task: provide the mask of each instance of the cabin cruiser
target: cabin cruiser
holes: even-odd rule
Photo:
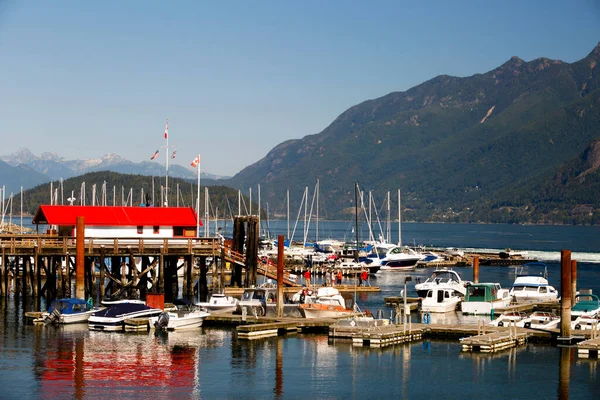
[[[89,330],[116,331],[120,331],[124,330],[125,319],[157,316],[163,312],[163,310],[150,307],[144,304],[132,303],[119,303],[93,313],[88,320]]]
[[[86,322],[92,314],[100,310],[100,309],[92,306],[91,301],[89,303],[83,299],[73,298],[66,298],[54,300],[49,308],[47,313],[42,314],[41,319],[46,324],[54,322],[56,323],[63,324]]]
[[[380,259],[381,271],[402,271],[413,270],[416,268],[416,264],[423,258],[420,254],[409,248],[399,246],[395,246],[386,252],[385,256]]]
[[[175,303],[177,308],[172,311],[165,311],[156,316],[149,318],[149,327],[168,331],[170,331],[197,328],[201,327],[205,318],[209,316],[209,313],[192,304],[188,301],[177,300]]]
[[[507,306],[511,303],[511,298],[508,290],[502,289],[499,283],[475,283],[467,286],[465,300],[461,302],[461,309],[463,314],[487,315],[491,315],[494,310],[498,308],[502,308]]]
[[[560,322],[560,317],[554,314],[548,312],[540,311],[535,311],[535,312],[518,322],[517,323],[517,327],[521,327],[535,329],[553,329],[557,328]]]
[[[354,314],[354,308],[346,308],[346,302],[337,289],[331,287],[328,295],[318,297],[314,302],[302,304],[298,307],[302,316],[306,318],[328,318],[335,317],[350,316]]]
[[[454,311],[459,303],[461,302],[461,297],[457,295],[455,291],[451,289],[439,287],[428,290],[428,291],[421,303],[421,311],[424,312],[441,312],[439,313]]]
[[[226,295],[222,293],[213,293],[210,298],[208,302],[199,302],[195,305],[210,312],[216,313],[221,312],[231,312],[237,310],[238,299]]]
[[[466,287],[470,282],[462,280],[459,274],[455,271],[448,269],[440,269],[434,271],[430,277],[425,282],[416,284],[415,288],[419,297],[425,297],[428,291],[435,288],[450,289],[456,292],[459,296],[464,296],[466,292]]]
[[[502,314],[497,318],[490,322],[489,325],[501,327],[506,326],[511,326],[525,319],[527,315],[520,312],[516,312],[507,312]]]
[[[449,256],[456,257],[464,257],[465,254],[464,250],[457,248],[453,247],[449,247],[445,249],[444,253]]]
[[[516,278],[510,291],[510,295],[518,302],[530,302],[534,301],[557,300],[559,295],[557,290],[552,286],[550,286],[547,279],[542,276],[522,275]]]

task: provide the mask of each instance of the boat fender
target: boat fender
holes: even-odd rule
[[[498,321],[498,326],[501,327],[505,326],[504,325],[504,324],[501,320],[499,323]]]
[[[89,297],[87,300],[87,304],[88,304],[90,308],[93,308],[93,301],[92,297]]]
[[[430,322],[431,317],[429,313],[425,313],[423,317],[423,321],[425,324],[429,324]]]

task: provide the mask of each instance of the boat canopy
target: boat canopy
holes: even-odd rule
[[[480,301],[487,302],[495,300],[497,296],[497,292],[498,288],[496,284],[490,283],[481,283],[477,284],[468,285],[465,297],[465,302],[475,302]]]
[[[48,313],[52,313],[56,309],[62,313],[67,314],[75,312],[87,311],[91,308],[90,304],[86,301],[82,299],[76,298],[66,298],[54,300],[48,310]]]

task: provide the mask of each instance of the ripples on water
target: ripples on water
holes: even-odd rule
[[[535,399],[566,398],[558,395],[568,390],[570,399],[599,399],[598,361],[579,359],[573,351],[537,344],[532,344],[490,355],[462,353],[458,341],[428,340],[380,349],[353,347],[349,342],[328,340],[325,334],[302,334],[251,341],[238,341],[232,330],[208,327],[192,331],[163,334],[89,332],[86,324],[56,328],[23,325],[23,311],[33,309],[31,301],[0,299],[0,399],[138,398],[157,399],[167,398],[248,399],[262,398],[305,399],[437,398],[441,399],[498,397],[516,399]],[[600,293],[599,253],[595,253],[598,229],[568,229],[556,231],[555,227],[485,226],[445,226],[441,224],[407,224],[407,236],[436,238],[436,245],[501,249],[507,247],[530,250],[530,256],[548,261],[549,280],[556,288],[560,286],[559,250],[563,248],[578,250],[572,256],[580,262],[578,272],[579,286]],[[407,273],[383,273],[371,278],[371,284],[382,287],[381,293],[357,294],[357,301],[361,308],[375,311],[382,308],[387,318],[391,310],[384,306],[383,297],[400,295],[406,275],[414,278],[408,285],[408,293],[413,295],[416,278],[424,280],[433,270],[425,269]],[[481,267],[480,280],[498,282],[507,288],[514,280],[517,269],[513,267]],[[435,317],[440,322],[474,323],[483,317],[463,318],[458,312]],[[457,269],[464,279],[472,280],[472,269]],[[475,243],[481,235],[496,236],[496,242],[488,239]],[[413,313],[412,320],[418,322],[421,316]],[[428,240],[416,240],[417,243],[429,244]]]

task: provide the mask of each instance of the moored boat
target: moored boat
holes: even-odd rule
[[[198,328],[202,326],[204,319],[211,314],[199,308],[192,308],[182,309],[178,308],[176,311],[163,312],[157,316],[149,318],[149,327],[159,329],[170,331]]]
[[[571,328],[578,330],[592,330],[594,329],[598,330],[600,327],[600,318],[597,316],[578,316],[575,320],[571,322]]]
[[[575,296],[575,303],[571,309],[571,319],[573,323],[578,317],[596,317],[600,312],[600,300],[598,296],[590,293],[591,294],[579,294]]]
[[[99,308],[95,308],[91,303],[83,299],[73,298],[66,298],[53,301],[47,312],[42,315],[43,321],[45,323],[51,323],[53,322],[63,324],[86,322],[92,314],[100,310]]]
[[[210,298],[208,302],[199,302],[195,305],[210,312],[214,313],[223,312],[231,312],[236,310],[238,302],[238,299],[226,295],[222,293],[213,293]]]
[[[535,312],[518,322],[517,321],[517,326],[520,327],[535,329],[553,329],[557,328],[560,322],[560,317],[554,314],[547,312],[539,311],[535,311]]]
[[[449,269],[440,269],[434,271],[430,277],[424,282],[415,284],[415,288],[419,297],[425,297],[429,290],[438,288],[445,289],[451,289],[461,296],[465,296],[467,284],[472,283],[467,281],[463,281],[457,272]]]
[[[518,302],[528,302],[537,301],[554,300],[558,299],[559,293],[554,287],[550,285],[547,279],[543,276],[539,276],[526,274],[517,276],[510,291],[510,295]]]
[[[461,302],[461,297],[457,295],[454,290],[440,287],[440,288],[429,289],[426,295],[421,302],[421,311],[424,312],[441,312],[439,313],[454,311],[459,303]]]
[[[506,326],[511,326],[520,322],[525,319],[527,315],[520,312],[507,312],[502,314],[497,318],[490,322],[489,325],[501,327]]]
[[[490,315],[495,309],[505,307],[509,305],[511,301],[511,298],[508,290],[502,289],[499,283],[479,283],[468,285],[464,301],[461,302],[461,310],[463,314]]]
[[[320,296],[313,302],[299,305],[299,310],[302,316],[306,318],[329,318],[334,317],[349,316],[354,314],[354,308],[346,308],[345,300],[341,295],[337,289],[329,288],[330,290],[328,295]]]
[[[124,328],[124,321],[127,319],[158,316],[164,310],[152,308],[144,304],[132,303],[124,303],[120,304],[116,304],[105,309],[96,312],[91,315],[88,320],[89,330],[115,331],[122,331]]]
[[[380,264],[381,266],[380,271],[401,271],[414,270],[417,264],[423,257],[410,248],[398,246],[388,250],[384,258],[381,259]]]

